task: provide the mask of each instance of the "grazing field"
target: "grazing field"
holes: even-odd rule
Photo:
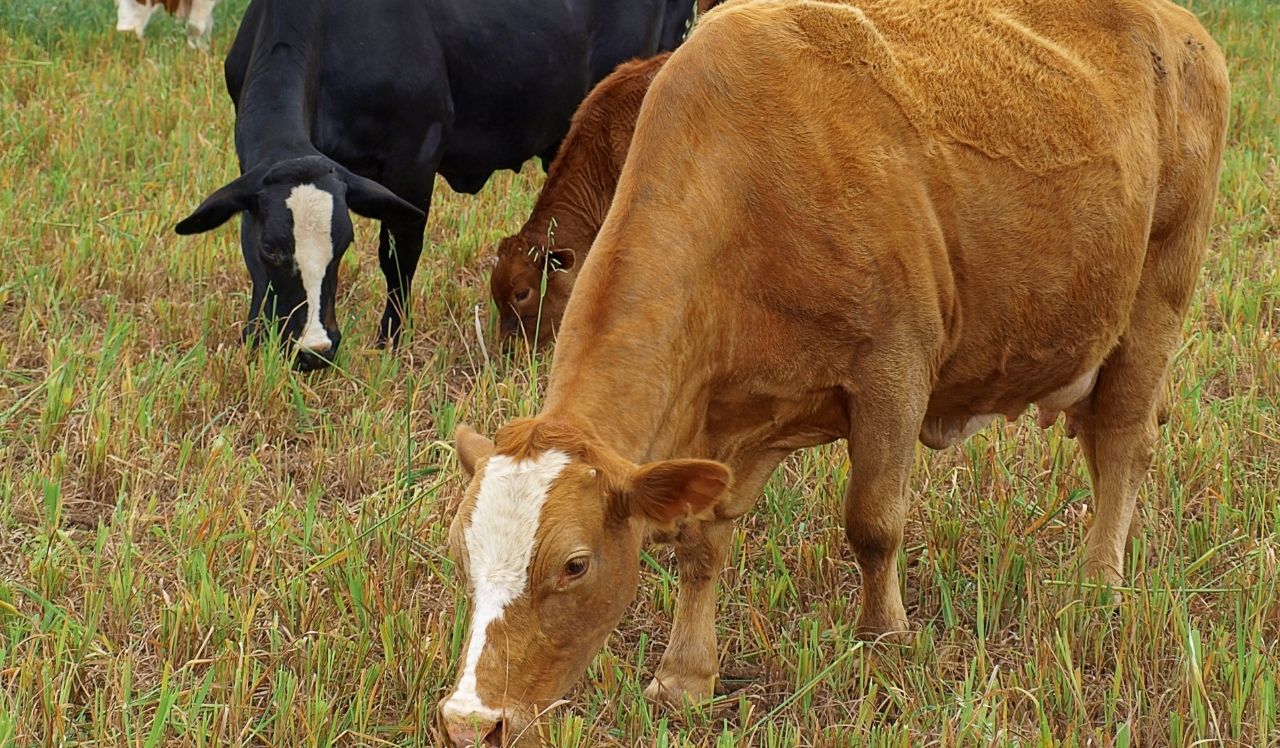
[[[370,223],[359,220],[357,244],[344,260],[338,304],[345,341],[337,370],[299,375],[274,350],[247,351],[238,344],[249,288],[234,228],[180,240],[170,226],[236,172],[221,62],[245,0],[220,4],[211,55],[191,51],[177,22],[157,17],[144,44],[116,32],[107,0],[6,0],[0,7],[0,746],[433,746],[436,702],[451,681],[466,623],[464,591],[443,549],[461,482],[448,439],[460,420],[489,433],[509,417],[536,412],[549,358],[493,346],[485,280],[496,240],[521,225],[543,174],[497,174],[477,198],[438,189],[406,344],[394,353],[371,348],[384,292]],[[991,428],[948,453],[919,452],[903,571],[915,637],[904,647],[854,642],[858,573],[839,526],[846,461],[839,445],[794,456],[771,482],[757,512],[742,522],[723,579],[719,620],[724,693],[711,705],[674,712],[650,708],[641,697],[668,633],[675,593],[670,558],[655,548],[637,604],[568,702],[554,710],[545,734],[554,746],[1280,745],[1280,4],[1264,0],[1193,3],[1229,56],[1234,87],[1233,120],[1211,251],[1170,383],[1171,415],[1141,495],[1141,522],[1118,606],[1102,604],[1073,580],[1091,501],[1083,459],[1059,427],[1040,432],[1028,419]]]

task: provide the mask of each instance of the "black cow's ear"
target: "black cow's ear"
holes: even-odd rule
[[[339,167],[339,173],[347,187],[346,205],[354,212],[362,216],[382,221],[425,221],[425,215],[423,211],[404,200],[379,183],[355,174],[345,168]]]
[[[263,170],[254,169],[214,192],[201,203],[191,215],[176,224],[174,231],[180,235],[189,235],[201,233],[217,228],[239,212],[248,209],[262,182]]]

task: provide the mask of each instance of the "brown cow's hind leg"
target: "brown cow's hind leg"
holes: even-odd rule
[[[1124,578],[1124,553],[1132,528],[1138,490],[1151,462],[1167,371],[1180,339],[1182,323],[1203,255],[1208,209],[1202,207],[1181,227],[1171,232],[1163,241],[1151,241],[1128,329],[1102,367],[1091,400],[1078,409],[1078,434],[1090,469],[1096,512],[1085,541],[1084,574],[1106,584],[1120,584]]]

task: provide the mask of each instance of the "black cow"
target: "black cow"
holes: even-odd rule
[[[254,0],[247,11],[225,63],[226,84],[236,109],[235,140],[242,176],[212,194],[174,229],[182,235],[209,231],[242,212],[241,247],[254,285],[245,340],[255,340],[263,319],[277,320],[283,340],[297,342],[299,368],[317,368],[332,360],[340,339],[335,313],[336,267],[354,235],[347,209],[381,222],[379,257],[389,291],[379,330],[379,344],[398,339],[411,280],[420,256],[435,173],[441,173],[456,191],[476,193],[495,169],[517,169],[535,154],[549,165],[577,106],[591,88],[624,60],[676,48],[692,15],[694,0],[583,0],[572,3],[505,0]]]

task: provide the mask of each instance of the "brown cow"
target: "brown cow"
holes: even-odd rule
[[[578,109],[528,220],[517,234],[501,240],[490,282],[492,298],[499,312],[501,333],[504,338],[519,332],[541,344],[551,339],[558,327],[578,271],[606,216],[623,165],[642,100],[653,78],[670,54],[624,63],[592,90]],[[546,276],[546,295],[541,293],[544,272]]]
[[[915,440],[939,447],[964,437],[992,413],[1015,417],[1033,402],[1073,419],[1091,475],[1096,509],[1083,552],[1083,572],[1108,584],[1121,581],[1126,536],[1156,435],[1156,407],[1204,255],[1226,132],[1229,84],[1222,52],[1190,13],[1165,0],[857,0],[849,3],[749,0],[715,9],[661,69],[645,100],[614,201],[566,310],[542,413],[503,426],[494,442],[460,427],[458,458],[471,477],[450,536],[473,599],[470,637],[440,715],[455,744],[513,738],[578,678],[636,594],[641,543],[651,535],[674,543],[680,582],[673,632],[647,696],[664,700],[709,698],[717,676],[716,579],[725,559],[733,520],[750,510],[776,464],[795,449],[845,438],[851,459],[844,514],[847,538],[863,574],[859,632],[871,637],[908,630],[897,573]]]

